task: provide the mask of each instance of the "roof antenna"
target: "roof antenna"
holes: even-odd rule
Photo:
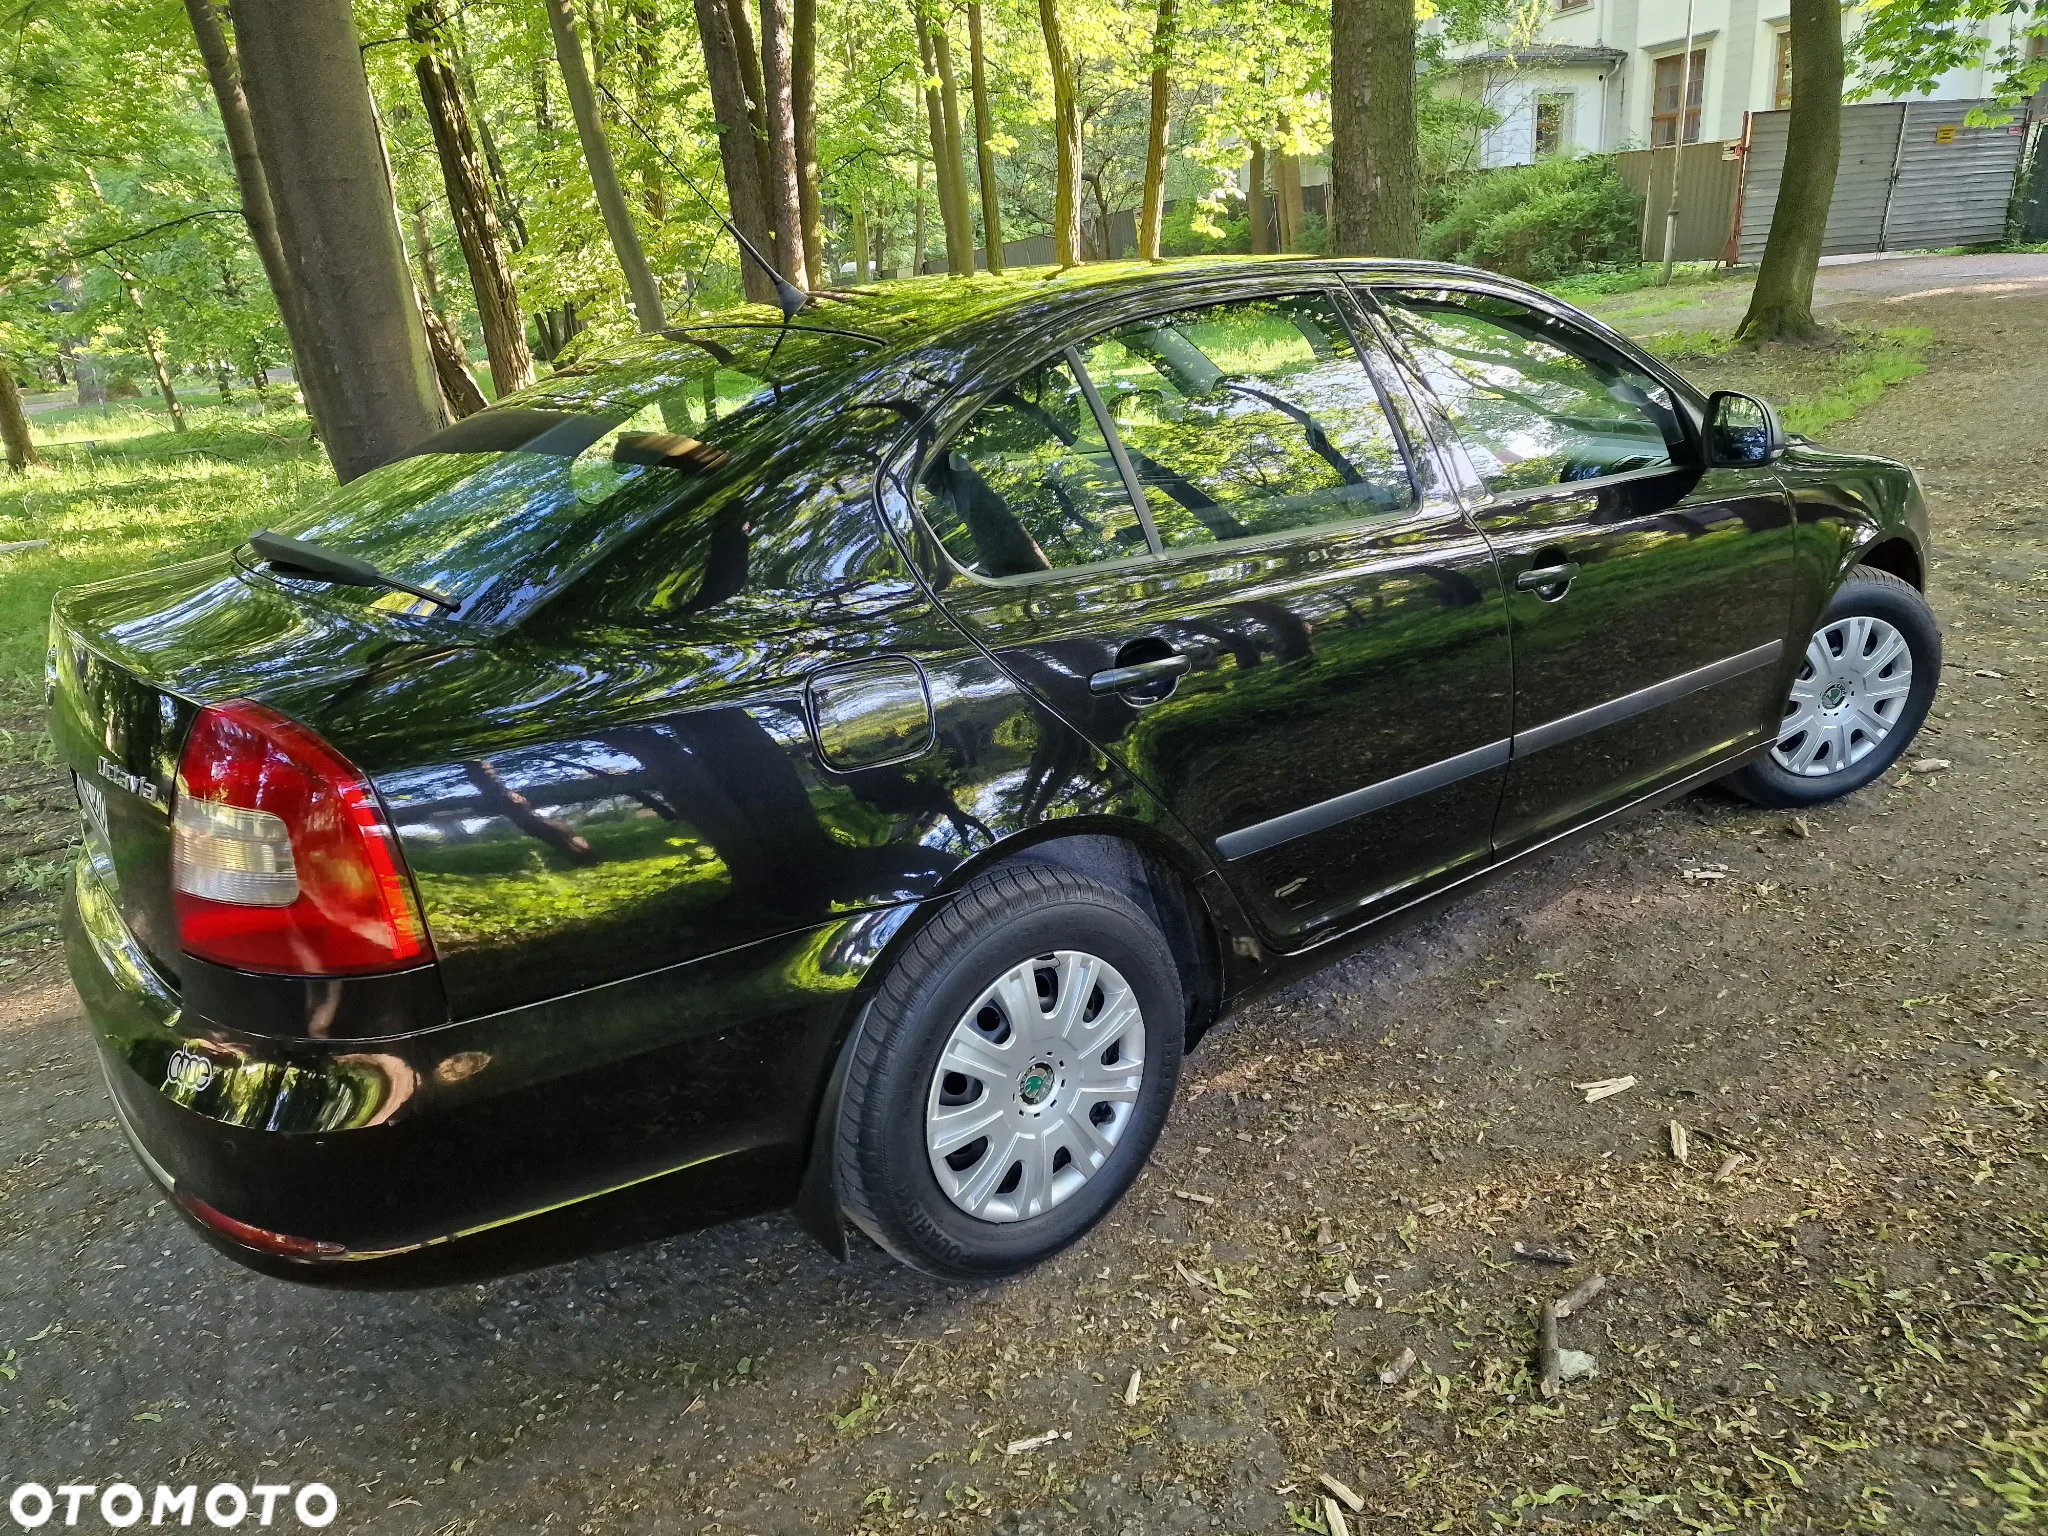
[[[677,163],[600,80],[598,89],[617,111],[655,151],[675,174],[681,179],[734,239],[744,254],[755,262],[771,279],[777,292],[777,302],[783,314],[785,326],[809,305],[810,297],[784,277],[765,256],[712,201],[694,178]]]

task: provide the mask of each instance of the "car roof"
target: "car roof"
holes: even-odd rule
[[[1446,264],[1389,259],[1226,255],[1165,260],[1100,262],[1061,269],[1049,266],[1017,269],[995,276],[980,272],[971,277],[927,276],[817,291],[808,307],[789,323],[790,330],[845,333],[872,339],[890,351],[921,346],[1015,310],[1042,307],[1050,301],[1075,301],[1205,277],[1248,277],[1335,270],[1370,280],[1476,277],[1500,284],[1500,277]],[[785,321],[772,305],[749,303],[669,327],[662,335],[671,343],[723,328],[780,328]],[[659,351],[664,343],[652,337],[575,356],[578,371]]]

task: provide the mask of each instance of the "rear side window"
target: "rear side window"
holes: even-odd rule
[[[1686,436],[1668,389],[1598,338],[1549,315],[1510,300],[1452,289],[1381,293],[1391,321],[1451,421],[1490,492],[1503,494],[1674,464],[1686,453]]]
[[[278,527],[278,531],[368,560],[390,574],[461,597],[460,620],[489,626],[508,622],[573,580],[627,537],[731,482],[733,462],[788,431],[800,405],[876,344],[846,333],[717,326],[701,337],[679,335],[611,363],[571,369],[422,441],[408,456],[357,478]],[[412,611],[420,600],[377,587],[322,587],[326,600],[386,611]]]
[[[950,556],[965,569],[986,577],[1013,576],[1146,554],[1150,546],[1119,471],[1078,380],[1065,358],[1052,358],[1016,380],[991,399],[925,469],[918,486],[919,511]]]
[[[1417,500],[1409,468],[1380,392],[1331,301],[1318,293],[1219,304],[1158,317],[1117,329],[1083,350],[1084,360],[1143,487],[1163,544],[1170,547],[1226,541],[1405,510]]]

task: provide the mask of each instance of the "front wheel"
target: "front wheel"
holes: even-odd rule
[[[1024,864],[994,872],[970,884],[908,945],[868,1011],[848,1065],[837,1147],[842,1205],[856,1223],[897,1259],[947,1279],[992,1279],[1019,1272],[1074,1242],[1105,1215],[1141,1170],[1162,1125],[1176,1084],[1184,1030],[1184,1006],[1175,959],[1155,925],[1122,893],[1063,869]]]
[[[1861,567],[1852,570],[1834,595],[1807,647],[1801,668],[1785,704],[1777,738],[1769,755],[1728,778],[1729,787],[1753,802],[1771,807],[1796,808],[1833,800],[1872,783],[1908,748],[1930,709],[1939,680],[1943,648],[1938,624],[1924,598],[1908,583],[1884,571]]]

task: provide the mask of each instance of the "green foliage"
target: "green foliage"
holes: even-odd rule
[[[1559,159],[1494,171],[1475,177],[1444,216],[1425,231],[1425,252],[1432,257],[1475,265],[1534,282],[1548,282],[1587,268],[1635,261],[1640,236],[1641,200],[1618,176],[1611,157]]]
[[[1854,11],[1856,21],[1848,45],[1852,84],[1845,94],[1851,99],[1907,97],[1931,94],[1946,73],[1988,65],[1997,99],[2012,107],[2048,84],[2048,49],[2029,57],[2029,38],[2048,38],[2048,7],[2039,0],[1877,0]]]

